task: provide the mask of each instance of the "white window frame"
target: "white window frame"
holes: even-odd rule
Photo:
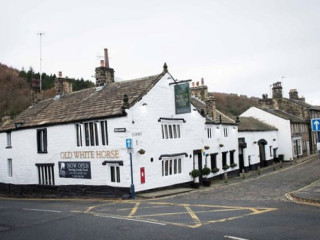
[[[162,165],[162,177],[165,177],[178,175],[182,173],[182,158],[180,157],[173,157],[175,158],[171,158],[163,159],[162,162],[161,167]]]
[[[102,143],[101,141],[102,145],[109,145],[108,130],[108,124],[106,120],[102,121],[100,121],[100,128]]]
[[[76,124],[76,131],[77,141],[77,145],[78,147],[82,147],[83,145],[83,136],[82,132],[83,124]]]
[[[207,136],[208,138],[212,138],[212,129],[213,128],[209,127],[207,129]]]
[[[175,124],[167,123],[162,123],[161,125],[162,135],[162,139],[174,139],[181,138],[181,129],[180,124],[174,123]]]
[[[39,185],[55,185],[54,174],[54,164],[50,164],[52,163],[48,164],[36,164],[38,172]]]
[[[94,121],[90,121],[92,122],[88,122],[84,123],[84,127],[85,143],[86,146],[99,146],[99,133],[98,135],[99,129],[98,122]]]
[[[12,143],[11,132],[7,132],[6,134],[7,138],[7,144],[6,148],[12,148]]]
[[[13,177],[13,173],[12,160],[13,159],[9,158],[7,159],[8,173],[8,177]]]
[[[223,128],[224,133],[224,137],[228,137],[228,128],[226,127]]]
[[[110,181],[113,183],[120,183],[121,181],[121,179],[120,166],[110,165]]]
[[[47,153],[47,149],[48,147],[47,142],[48,144],[47,137],[47,128],[43,128],[41,129],[37,129],[37,152],[40,153]]]

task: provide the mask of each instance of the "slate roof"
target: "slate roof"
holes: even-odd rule
[[[190,100],[192,105],[201,113],[202,108],[206,117],[206,123],[210,124],[220,124],[220,120],[219,118],[221,115],[221,123],[226,124],[236,124],[234,120],[230,118],[217,109],[216,110],[217,118],[219,119],[214,120],[208,117],[206,113],[206,106],[204,102],[193,96],[191,96]]]
[[[241,131],[271,131],[276,130],[278,129],[273,126],[269,125],[252,117],[239,117],[240,122],[239,123],[238,130]]]
[[[124,116],[122,108],[124,94],[128,95],[129,101],[129,107],[133,106],[138,101],[162,78],[166,72],[165,70],[160,74],[138,79],[111,83],[104,87],[98,91],[96,87],[86,89],[61,96],[59,100],[49,99],[40,102],[30,107],[24,111],[14,119],[3,124],[0,129],[0,132],[16,129],[15,123],[22,123],[21,128],[26,128],[67,123],[97,119],[119,116]]]
[[[259,108],[262,110],[267,112],[284,119],[289,120],[291,121],[289,122],[296,123],[304,123],[306,122],[302,119],[296,116],[290,114],[281,110],[275,109],[271,109]]]
[[[294,99],[286,99],[293,102],[303,107],[314,110],[320,111],[320,107],[319,106],[315,106],[307,103],[303,101]]]

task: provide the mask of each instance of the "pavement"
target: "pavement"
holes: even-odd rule
[[[320,179],[303,188],[298,190],[291,193],[289,193],[289,197],[293,200],[300,203],[306,203],[315,204],[320,206]]]
[[[241,182],[245,179],[257,178],[262,175],[276,171],[279,171],[307,161],[312,159],[318,157],[320,158],[318,153],[301,158],[297,159],[294,161],[286,161],[282,163],[276,163],[267,167],[255,171],[251,171],[245,174],[245,176],[241,175],[228,178],[226,182],[225,178],[221,180],[217,179],[211,180],[211,186],[209,187],[202,186],[198,189],[191,188],[174,188],[159,190],[154,190],[156,191],[138,193],[136,194],[137,198],[146,199],[151,199],[183,194],[189,192],[201,191],[205,191],[210,189],[214,189]],[[286,194],[287,198],[295,202],[299,203],[316,205],[320,206],[320,179],[311,184],[293,192]]]

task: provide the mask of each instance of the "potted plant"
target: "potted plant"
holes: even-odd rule
[[[137,152],[142,155],[145,154],[145,150],[143,149],[141,149]]]
[[[225,170],[229,169],[229,164],[228,166],[227,164],[223,166],[223,170]]]
[[[216,173],[219,172],[220,169],[219,169],[216,167],[212,169],[212,173]]]
[[[190,174],[193,178],[194,180],[192,184],[191,183],[192,187],[197,188],[199,188],[199,181],[200,171],[197,169],[195,169],[191,171]]]
[[[202,175],[204,176],[203,183],[204,186],[210,186],[211,184],[211,180],[210,182],[207,178],[207,175],[209,175],[211,171],[210,168],[209,169],[206,165],[202,170]]]

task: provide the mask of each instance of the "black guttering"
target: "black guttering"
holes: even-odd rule
[[[119,166],[123,166],[123,161],[122,160],[114,161],[112,161],[106,160],[102,162],[102,165],[111,164],[119,164]]]
[[[185,153],[181,153],[169,154],[164,154],[160,155],[159,160],[161,160],[163,158],[169,158],[179,156],[185,155],[183,156],[188,157],[188,154],[184,152]]]
[[[183,121],[185,124],[186,120],[182,118],[162,118],[162,117],[158,119],[158,122],[161,122],[162,120],[169,121]]]
[[[190,79],[188,80],[182,80],[178,82],[179,81],[176,81],[168,84],[171,85],[176,85],[182,83],[190,82],[193,80]]]

